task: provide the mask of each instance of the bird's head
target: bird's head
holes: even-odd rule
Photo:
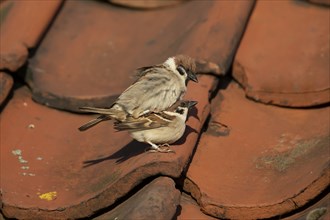
[[[188,56],[184,55],[179,55],[172,57],[168,58],[165,62],[178,76],[184,80],[186,84],[190,80],[195,81],[193,82],[198,82],[198,80],[196,74],[196,67],[195,60],[192,58]]]
[[[182,100],[178,106],[175,111],[176,113],[182,115],[185,119],[187,116],[188,112],[191,107],[195,106],[195,105],[199,102],[195,101]]]

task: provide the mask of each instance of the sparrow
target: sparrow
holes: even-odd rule
[[[115,119],[118,121],[125,121],[127,117],[132,117],[136,119],[150,112],[161,112],[167,109],[182,98],[186,92],[187,88],[187,84],[190,79],[195,82],[199,82],[195,73],[196,69],[195,60],[185,55],[178,55],[173,57],[168,58],[164,63],[146,67],[142,67],[137,70],[138,79],[122,93],[114,103],[108,108],[83,107],[79,109],[84,112],[95,113],[101,114],[100,116],[88,122],[79,128],[80,132],[86,130],[104,120]]]
[[[114,128],[119,131],[128,131],[133,139],[144,143],[148,143],[152,147],[147,151],[152,152],[164,152],[162,153],[175,152],[169,149],[170,144],[174,143],[181,138],[184,133],[186,126],[185,122],[186,122],[189,109],[198,103],[195,101],[186,101],[180,100],[177,106],[174,110],[168,110],[160,112],[155,112],[136,118],[132,116],[127,117],[125,121],[116,121],[114,124]]]

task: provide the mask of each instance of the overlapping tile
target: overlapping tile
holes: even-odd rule
[[[188,85],[188,92],[184,98],[198,101],[197,109],[193,109],[189,118],[185,135],[172,148],[177,153],[145,153],[146,145],[133,141],[126,132],[115,132],[110,122],[101,124],[83,133],[76,130],[79,126],[94,117],[69,113],[52,109],[36,103],[31,100],[31,95],[27,88],[23,87],[16,91],[13,97],[1,114],[1,183],[3,212],[7,217],[20,218],[77,218],[89,216],[98,210],[114,204],[117,199],[123,196],[150,176],[161,175],[177,178],[179,177],[189,161],[204,122],[209,113],[209,94],[214,89],[215,79],[211,76],[200,76],[198,84],[194,83]]]
[[[184,186],[185,190],[192,193],[204,212],[219,218],[232,219],[258,219],[278,216],[301,207],[320,193],[329,185],[330,172],[329,167],[330,107],[311,109],[292,109],[269,106],[246,99],[243,90],[233,83],[219,93],[212,104],[211,118],[207,131],[203,133],[195,154],[188,170]]]
[[[1,107],[3,103],[9,94],[12,88],[13,84],[13,78],[8,74],[4,72],[0,72],[0,105]]]
[[[188,195],[184,193],[183,192],[180,199],[180,203],[181,209],[179,209],[178,214],[176,219],[179,220],[215,220],[218,219],[208,215],[207,215],[201,212],[199,205],[197,204],[195,200],[194,200]]]
[[[28,49],[29,49],[35,46],[57,11],[61,4],[62,0],[42,1],[37,0],[21,1],[8,0],[0,4],[1,15],[0,50],[0,69],[7,69],[11,71],[15,71],[25,63],[28,56]]]
[[[328,7],[322,7],[303,1],[258,1],[254,10],[239,48],[234,62],[233,73],[234,77],[244,86],[247,96],[257,101],[279,105],[296,107],[320,105],[330,101],[330,95],[329,42],[330,11]]]
[[[150,183],[145,186],[135,194],[133,195],[127,200],[110,211],[95,218],[95,220],[113,219],[138,220],[149,220],[151,219],[156,220],[173,219],[177,209],[180,202],[180,191],[175,188],[175,184],[173,180],[167,177],[159,177],[154,180]]]
[[[311,220],[315,219],[320,220],[326,220],[330,219],[330,194],[328,194],[314,204],[311,204],[309,207],[302,211],[291,216],[282,219],[285,220]]]
[[[162,62],[167,58],[176,54],[184,53],[198,59],[207,60],[208,65],[200,64],[202,71],[226,71],[229,67],[253,5],[254,1],[188,1],[173,7],[145,11],[128,9],[111,5],[106,2],[69,0],[64,5],[55,22],[42,43],[35,56],[31,59],[29,84],[33,91],[33,98],[38,102],[57,108],[75,111],[81,106],[109,106],[112,102],[133,80],[133,72],[136,68]]]

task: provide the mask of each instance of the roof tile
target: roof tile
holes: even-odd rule
[[[11,218],[27,218],[31,217],[46,218],[77,218],[86,217],[99,210],[114,204],[117,199],[122,197],[147,178],[158,175],[163,175],[175,178],[180,177],[192,154],[202,127],[209,113],[209,91],[213,92],[215,79],[211,76],[201,76],[198,83],[188,84],[188,92],[184,98],[198,101],[197,109],[191,111],[191,115],[188,120],[185,134],[175,145],[171,146],[175,153],[150,153],[144,152],[148,145],[133,141],[126,132],[116,132],[112,127],[112,121],[102,123],[94,128],[82,133],[77,128],[81,125],[95,116],[74,114],[49,108],[32,101],[30,91],[25,87],[18,89],[1,114],[1,163],[1,173],[2,205],[4,214]],[[55,195],[48,201],[40,198],[40,195],[49,195]]]
[[[1,30],[0,35],[1,39],[0,56],[0,69],[7,69],[11,71],[15,71],[25,63],[28,56],[28,49],[35,47],[44,32],[50,23],[53,17],[61,5],[62,0],[42,1],[37,0],[19,1],[8,0],[0,4],[1,16]]]
[[[226,89],[221,91],[212,103],[211,117],[207,131],[203,133],[196,151],[187,173],[184,188],[187,192],[191,192],[203,210],[210,215],[220,218],[231,219],[258,219],[274,217],[292,211],[302,206],[325,190],[329,183],[330,173],[329,166],[329,151],[330,107],[311,109],[290,109],[258,104],[245,98],[244,93],[235,83],[231,83]]]
[[[66,1],[56,20],[31,61],[29,67],[31,73],[28,82],[33,91],[33,98],[38,102],[57,108],[76,112],[80,106],[98,106],[105,107],[110,106],[117,96],[133,82],[133,73],[136,68],[161,63],[169,57],[182,53],[198,59],[208,60],[207,64],[213,61],[213,65],[199,65],[202,71],[220,71],[217,65],[225,72],[229,67],[243,32],[248,17],[253,6],[253,1],[192,1],[173,7],[156,10],[140,11],[130,10],[95,1]]]
[[[110,211],[106,213],[102,214],[95,218],[95,220],[114,219],[132,220],[136,219],[143,220],[158,220],[173,219],[180,201],[180,191],[175,188],[175,184],[173,180],[167,177],[159,177],[154,180],[145,186],[125,201]]]
[[[302,1],[258,1],[252,14],[247,28],[235,58],[233,69],[233,75],[243,86],[248,97],[261,102],[274,104],[283,106],[300,107],[320,105],[330,101],[330,82],[329,53],[330,49],[329,33],[330,21],[328,8],[315,5]]]

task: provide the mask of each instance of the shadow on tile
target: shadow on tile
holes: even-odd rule
[[[95,165],[104,161],[109,160],[116,159],[116,163],[118,164],[124,162],[129,159],[140,154],[145,153],[148,148],[148,144],[138,142],[134,140],[132,140],[132,141],[114,153],[106,157],[95,159],[87,160],[82,163],[84,164],[83,168],[86,168],[90,166]],[[185,143],[187,138],[190,133],[195,132],[193,133],[198,133],[198,131],[188,125],[187,126],[185,132],[183,136],[180,140],[177,141],[175,145],[181,145]]]

